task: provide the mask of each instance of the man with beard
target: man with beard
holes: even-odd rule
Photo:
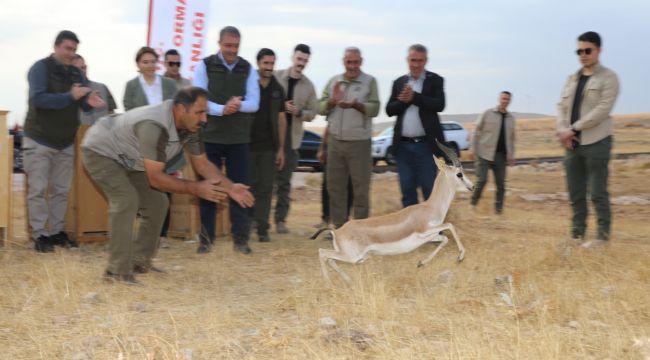
[[[276,169],[281,170],[284,166],[285,155],[284,146],[286,132],[285,103],[284,90],[273,75],[273,70],[276,58],[272,49],[264,48],[258,52],[257,56],[260,90],[260,104],[259,109],[255,116],[251,130],[251,142],[250,146],[251,154],[250,168],[251,190],[256,200],[256,204],[252,210],[252,218],[256,223],[258,238],[261,243],[271,241],[268,232],[269,224],[268,220],[271,207],[271,202],[274,180],[276,176]]]
[[[278,71],[274,74],[282,86],[286,95],[285,103],[287,124],[287,132],[285,144],[285,167],[278,172],[276,179],[277,185],[277,199],[274,217],[277,233],[289,233],[286,221],[290,206],[291,176],[297,166],[299,157],[298,149],[300,148],[303,136],[303,122],[308,122],[313,120],[317,113],[317,99],[314,85],[303,72],[308,63],[311,54],[310,47],[304,44],[298,44],[294,49],[292,57],[292,66],[287,69]]]

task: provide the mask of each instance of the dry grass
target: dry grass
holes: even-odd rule
[[[335,287],[328,288],[320,275],[316,249],[331,246],[330,242],[306,240],[320,214],[318,174],[294,193],[290,235],[272,234],[273,242],[266,244],[252,242],[253,256],[235,255],[229,242],[221,240],[210,255],[195,255],[196,243],[169,240],[155,262],[170,271],[166,276],[149,274],[138,277],[146,286],[139,288],[104,283],[100,277],[107,258],[100,245],[87,245],[76,251],[57,249],[56,254],[36,254],[22,238],[0,251],[0,359],[284,359],[643,359],[650,342],[649,254],[650,208],[646,205],[614,205],[613,241],[610,247],[592,250],[574,249],[569,257],[561,251],[568,231],[570,212],[566,200],[526,201],[520,195],[564,192],[562,168],[521,166],[510,171],[505,215],[498,217],[492,213],[492,182],[476,212],[469,209],[467,193],[458,195],[448,218],[456,225],[468,252],[464,263],[455,263],[457,252],[451,243],[425,268],[416,269],[416,262],[434,249],[428,244],[410,254],[390,257],[371,257],[364,265],[342,265],[354,281],[349,286],[335,278]],[[650,173],[650,160],[644,158],[612,163],[611,197],[650,195],[646,180]],[[381,175],[373,183],[373,213],[387,213],[399,208],[399,196],[395,176]],[[326,317],[336,320],[335,327],[320,326],[319,319]],[[511,275],[512,283],[495,284],[495,277]],[[648,141],[638,147],[650,148]]]

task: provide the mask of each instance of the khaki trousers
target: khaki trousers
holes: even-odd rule
[[[88,172],[93,179],[101,188],[107,197],[109,205],[109,226],[110,230],[109,257],[107,270],[115,274],[125,275],[132,274],[134,265],[149,267],[158,248],[159,236],[169,205],[169,201],[165,193],[151,187],[148,182],[145,172],[135,171],[128,171],[114,160],[96,153],[90,150],[83,149],[83,161]],[[138,214],[140,215],[137,233],[134,237],[134,223]]]
[[[41,236],[55,235],[64,230],[65,216],[67,208],[68,194],[73,174],[74,158],[74,144],[59,150],[40,144],[26,136],[23,141],[24,170],[27,176],[27,197],[28,219],[32,238],[37,239]]]
[[[370,204],[369,200],[370,184],[372,171],[371,140],[343,141],[337,140],[330,136],[328,140],[327,165],[327,188],[329,193],[330,215],[332,223],[337,227],[342,226],[347,220],[348,179],[351,179],[353,191],[353,215],[355,219],[364,219],[369,216]]]

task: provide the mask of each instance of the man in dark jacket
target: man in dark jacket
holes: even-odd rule
[[[397,116],[392,147],[396,157],[403,206],[405,207],[418,203],[418,197],[417,188],[419,187],[425,200],[430,196],[437,171],[433,158],[434,152],[441,157],[435,144],[435,139],[444,143],[444,136],[437,113],[443,111],[445,104],[445,97],[443,87],[443,78],[434,73],[425,70],[427,59],[427,49],[422,45],[416,44],[409,47],[407,61],[409,65],[410,73],[399,78],[394,81],[390,98],[385,110],[389,116]]]
[[[28,75],[29,89],[28,112],[25,120],[23,145],[24,163],[24,170],[28,178],[27,197],[28,219],[32,237],[35,243],[35,250],[39,252],[54,252],[54,245],[74,246],[63,230],[69,189],[73,172],[74,148],[75,135],[80,122],[79,117],[79,108],[88,111],[93,108],[105,108],[106,104],[97,93],[92,91],[87,80],[79,68],[73,65],[79,40],[73,32],[64,30],[57,35],[54,45],[54,53],[47,57],[36,62],[30,69]]]

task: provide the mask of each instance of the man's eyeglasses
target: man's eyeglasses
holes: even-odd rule
[[[578,49],[576,50],[576,54],[580,56],[580,55],[584,54],[583,53],[587,55],[591,55],[594,49],[592,48],[587,48],[583,49]]]
[[[174,66],[179,67],[181,66],[181,62],[168,61],[167,64],[170,66]]]

